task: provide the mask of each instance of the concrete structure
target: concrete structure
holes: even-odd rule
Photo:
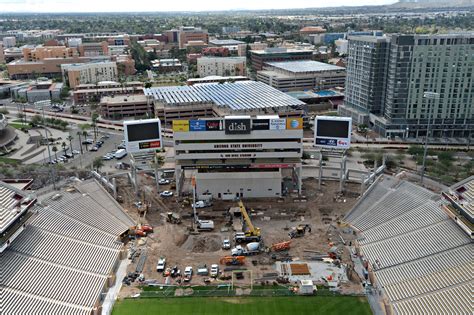
[[[369,124],[383,136],[416,137],[425,136],[430,125],[432,137],[468,137],[474,135],[474,94],[472,73],[474,66],[471,59],[466,57],[471,54],[474,47],[474,34],[419,35],[393,35],[387,38],[359,36],[349,37],[349,52],[347,68],[346,97],[344,106],[339,107],[342,115],[351,115],[357,123]],[[433,100],[424,97],[425,92],[431,92],[440,97]]]
[[[4,47],[3,51],[4,55],[4,58],[6,63],[23,58],[23,54],[21,49],[17,47],[13,47],[9,48]]]
[[[305,103],[294,98],[261,82],[251,81],[239,81],[220,84],[219,83],[199,84],[188,86],[182,86],[162,87],[145,89],[144,91],[149,103],[154,103],[155,111],[155,116],[160,118],[163,126],[169,125],[175,119],[193,119],[207,117],[223,117],[227,115],[254,115],[277,114],[283,117],[303,117],[306,109]]]
[[[103,117],[117,120],[122,119],[128,117],[153,117],[154,113],[154,109],[152,104],[148,104],[146,96],[142,94],[137,94],[135,95],[126,95],[106,96],[101,99],[100,104],[100,112]]]
[[[197,60],[197,70],[200,77],[213,76],[245,76],[246,72],[246,57],[202,57]]]
[[[61,65],[61,70],[63,78],[63,81],[68,83],[70,88],[74,88],[81,84],[90,84],[97,83],[101,81],[116,81],[118,77],[118,73],[117,66],[116,62],[106,61],[102,61],[100,62],[95,62],[79,64],[65,64]]]
[[[63,87],[63,83],[54,83],[49,80],[37,80],[39,81],[32,82],[27,86],[21,86],[15,87],[10,89],[12,99],[17,99],[22,98],[26,100],[30,103],[33,103],[37,101],[48,100],[55,101],[59,101],[61,97],[61,91]]]
[[[344,68],[320,62],[307,60],[303,61],[271,62],[267,62],[263,70],[257,72],[257,80],[265,83],[281,91],[299,91],[315,89],[316,90],[324,90],[344,86],[346,73]]]
[[[15,47],[16,45],[16,39],[17,38],[9,36],[11,37],[3,37],[3,39],[2,39],[4,47],[7,48]]]
[[[4,80],[0,80],[0,99],[7,98],[9,98],[11,95],[11,90],[14,88],[19,87],[23,87],[28,85],[28,83],[27,82],[15,81]]]
[[[260,116],[251,118],[250,116],[228,116],[222,119],[190,120],[178,120],[173,122],[174,142],[176,166],[175,173],[178,193],[181,194],[186,170],[194,170],[195,174],[197,198],[202,199],[211,197],[230,200],[241,198],[279,197],[294,189],[301,191],[301,159],[302,155],[303,119],[297,118],[281,119],[277,116]],[[284,178],[286,183],[281,183]]]
[[[5,63],[4,49],[3,42],[0,41],[0,63]]]
[[[143,93],[143,82],[126,82],[122,84],[118,82],[107,81],[103,81],[96,84],[83,84],[76,86],[76,88],[73,92],[73,99],[75,104],[79,104],[92,102],[97,103],[101,100],[102,97],[107,96],[126,95]]]
[[[313,50],[300,50],[281,48],[268,48],[264,50],[250,50],[252,69],[255,71],[263,70],[265,64],[269,62],[291,61],[302,60],[312,60],[313,56]]]
[[[188,27],[182,26],[184,27],[180,27],[178,34],[178,45],[180,49],[183,49],[187,47],[186,45],[191,41],[202,41],[202,42],[207,44],[208,42],[208,35],[207,31],[200,28],[192,27]]]
[[[264,50],[268,48],[268,44],[266,43],[257,42],[253,43],[247,44],[246,43],[238,45],[237,50],[238,56],[247,56],[247,48],[249,48],[249,50]]]

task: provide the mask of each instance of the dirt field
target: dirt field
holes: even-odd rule
[[[192,210],[190,205],[184,206],[175,197],[167,198],[158,197],[153,179],[142,178],[141,183],[144,187],[141,198],[136,198],[131,188],[124,179],[119,181],[119,193],[123,199],[123,206],[133,218],[138,218],[138,208],[132,204],[137,201],[151,204],[142,223],[150,223],[154,228],[154,233],[146,238],[147,257],[143,272],[147,280],[155,280],[159,283],[165,283],[165,278],[155,270],[159,258],[164,255],[167,260],[167,267],[179,266],[182,272],[186,266],[193,266],[195,273],[198,266],[206,264],[209,269],[211,264],[218,263],[220,258],[230,254],[230,250],[222,250],[221,245],[224,238],[232,239],[234,232],[228,222],[228,208],[237,206],[237,202],[225,201],[216,201],[211,208],[199,209],[200,218],[214,220],[215,228],[213,232],[190,232],[192,221]],[[339,183],[330,181],[324,183],[323,192],[317,192],[317,181],[309,180],[304,182],[306,202],[302,202],[290,196],[283,200],[245,200],[245,205],[251,216],[253,224],[261,229],[264,244],[269,247],[274,243],[289,240],[289,229],[299,224],[311,224],[312,231],[303,237],[292,240],[291,248],[288,252],[288,257],[304,259],[305,249],[327,253],[330,242],[341,242],[337,228],[337,221],[355,204],[360,186],[355,184],[347,184],[345,196],[338,195]],[[263,253],[256,256],[247,257],[245,268],[252,271],[254,280],[263,277],[265,273],[275,272],[271,266],[274,261],[269,253]],[[179,225],[167,223],[162,214],[168,211],[178,212],[183,218],[183,222]],[[137,292],[135,281],[131,286],[124,286],[121,292],[121,297],[129,296]],[[191,284],[204,285],[204,277],[194,275]],[[347,289],[354,290],[359,288],[359,284],[346,284]],[[349,253],[343,253],[343,264],[348,262]],[[345,240],[349,242],[353,234],[342,234]],[[129,272],[135,271],[135,263],[129,266]],[[220,265],[221,271],[226,267]],[[159,190],[167,189],[166,185]],[[243,283],[249,283],[244,278]]]

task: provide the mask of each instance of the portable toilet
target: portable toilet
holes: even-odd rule
[[[312,280],[300,280],[299,283],[299,293],[302,295],[313,295],[316,290],[316,288],[314,285]]]

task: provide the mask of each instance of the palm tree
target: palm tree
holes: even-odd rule
[[[70,148],[71,154],[73,154],[72,139],[73,141],[74,137],[70,135],[66,138],[68,140],[70,144]]]
[[[97,171],[98,173],[100,170],[100,168],[104,166],[104,163],[101,157],[98,157],[93,160],[93,169],[94,167]]]
[[[82,134],[86,140],[86,137],[87,139],[88,134],[86,130],[84,130],[83,132],[82,130]],[[86,151],[88,151],[88,147],[86,142],[85,145]]]
[[[67,152],[66,153],[66,149],[67,145],[66,142],[62,142],[62,144],[61,144],[64,154],[65,156]]]
[[[57,159],[57,153],[58,149],[55,145],[54,147],[53,145],[52,150],[54,153],[56,161]]]
[[[77,134],[79,138],[80,149],[81,151],[81,155],[83,154],[83,150],[82,141],[81,137],[82,133],[81,131],[77,131],[76,135]]]
[[[98,141],[97,140],[97,122],[99,115],[95,112],[93,113],[92,114],[92,124],[91,124],[93,128],[94,136],[94,142]]]

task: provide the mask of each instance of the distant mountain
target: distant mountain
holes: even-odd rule
[[[428,7],[474,7],[474,0],[401,0],[391,6],[396,7],[413,8]]]

